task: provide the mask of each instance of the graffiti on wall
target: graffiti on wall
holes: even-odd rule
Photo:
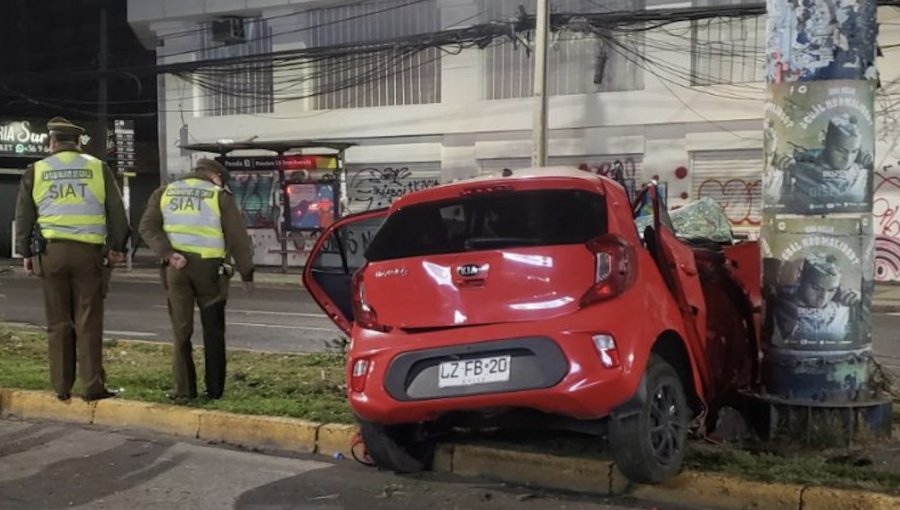
[[[632,158],[626,158],[603,162],[596,164],[586,163],[580,163],[577,167],[581,170],[586,171],[607,177],[616,180],[621,177],[630,198],[634,199],[638,190],[638,183],[637,166],[635,162]]]
[[[761,192],[761,179],[749,179],[734,178],[730,179],[707,179],[701,182],[697,192],[698,198],[709,197],[717,201],[723,208],[730,222],[735,226],[759,226],[761,222],[762,197]]]
[[[900,167],[900,161],[896,161],[896,165],[887,165],[882,167],[880,171],[875,172],[873,210],[875,236],[875,277],[876,281],[900,281],[900,175],[897,170],[891,171],[892,168]]]
[[[270,250],[280,249],[280,234],[281,202],[277,171],[232,171],[230,186],[235,201],[241,211],[250,236],[254,251],[254,260],[255,264],[272,265],[280,264],[280,253],[271,254]]]
[[[251,172],[233,172],[230,184],[235,201],[243,214],[244,220],[248,228],[275,228],[279,214],[279,210],[276,191],[278,179],[277,172],[266,172],[255,171]]]
[[[351,167],[348,172],[348,203],[350,211],[357,212],[389,206],[396,199],[408,193],[440,185],[440,171],[437,164],[420,165],[386,166],[382,167],[368,166],[357,168]]]

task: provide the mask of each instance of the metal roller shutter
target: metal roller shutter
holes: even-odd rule
[[[710,196],[722,205],[735,231],[748,233],[757,231],[761,221],[762,200],[761,181],[763,166],[763,151],[759,149],[743,150],[703,151],[691,152],[692,200]]]

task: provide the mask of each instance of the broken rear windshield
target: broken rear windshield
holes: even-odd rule
[[[366,253],[366,260],[376,261],[419,256],[503,248],[584,243],[593,238],[606,232],[605,202],[601,195],[580,190],[542,190],[484,195],[415,205],[401,209],[389,216],[376,235]]]

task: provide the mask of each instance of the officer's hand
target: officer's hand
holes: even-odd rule
[[[183,269],[187,264],[187,259],[182,255],[178,253],[174,253],[168,257],[168,264],[176,269]]]
[[[255,287],[253,282],[251,281],[244,281],[243,283],[244,289],[247,293],[251,293],[254,291]]]
[[[34,268],[32,258],[28,257],[27,257],[25,258],[24,259],[24,268],[27,275],[30,275],[34,274]]]
[[[111,266],[113,266],[122,262],[125,260],[125,256],[123,252],[115,251],[110,250],[107,257]]]
[[[841,290],[836,297],[836,301],[841,304],[845,306],[853,306],[860,302],[861,296],[859,291],[853,290]]]

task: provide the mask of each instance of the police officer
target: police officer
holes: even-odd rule
[[[121,262],[129,228],[123,202],[112,172],[102,161],[82,152],[79,141],[84,129],[61,117],[55,117],[48,122],[50,156],[30,166],[21,180],[16,213],[17,250],[25,257],[25,269],[30,274],[38,268],[42,277],[49,342],[49,360],[51,384],[60,400],[69,400],[75,379],[76,359],[81,378],[84,400],[91,401],[115,396],[106,388],[105,373],[102,366],[103,282],[104,261]]]
[[[233,271],[227,261],[233,257],[247,291],[251,291],[254,271],[251,243],[241,213],[226,185],[230,175],[223,165],[211,159],[201,159],[196,163],[195,172],[158,189],[149,200],[139,228],[140,234],[149,247],[160,257],[164,265],[164,284],[168,293],[169,312],[174,332],[173,368],[176,388],[169,396],[175,401],[197,398],[196,375],[191,343],[195,302],[199,306],[204,340],[206,397],[214,399],[221,398],[224,391],[226,368],[225,343],[225,311],[228,283]]]

